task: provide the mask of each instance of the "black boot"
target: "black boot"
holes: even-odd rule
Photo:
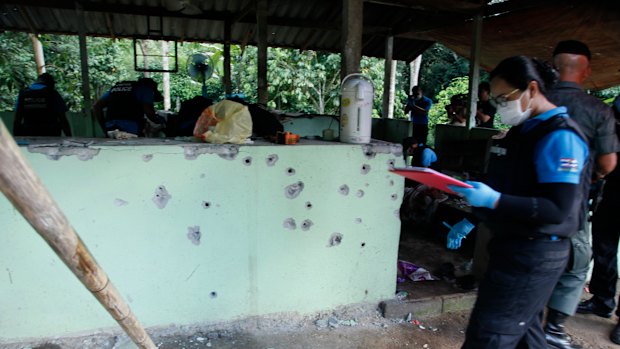
[[[620,321],[614,328],[611,333],[610,335],[610,339],[613,343],[618,344],[620,344]]]
[[[571,339],[566,333],[564,324],[569,315],[563,313],[549,308],[547,316],[547,323],[544,330],[545,334],[545,338],[550,348],[561,349],[581,349],[581,346],[571,343]]]

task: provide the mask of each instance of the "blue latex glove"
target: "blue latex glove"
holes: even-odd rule
[[[450,185],[448,187],[455,192],[462,195],[472,206],[477,207],[485,207],[493,210],[496,206],[501,194],[493,189],[487,185],[483,183],[474,181],[468,181],[465,183],[472,185],[472,188],[466,188],[458,186]]]
[[[457,249],[461,247],[461,241],[473,230],[474,226],[471,222],[466,219],[464,219],[459,222],[452,226],[451,226],[445,222],[442,223],[447,227],[451,229],[447,237],[447,249]]]

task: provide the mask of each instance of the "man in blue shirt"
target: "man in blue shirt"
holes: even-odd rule
[[[414,86],[411,91],[411,94],[407,100],[405,108],[405,113],[410,113],[410,119],[413,123],[412,135],[421,143],[425,144],[427,143],[428,129],[428,114],[433,104],[431,99],[423,95],[423,90],[418,86]]]
[[[49,73],[44,73],[39,76],[37,81],[27,88],[20,92],[16,104],[16,111],[13,129],[14,136],[61,136],[61,129],[66,136],[72,136],[71,129],[65,114],[68,109],[63,99],[55,88],[55,80]]]
[[[155,113],[154,102],[158,102],[163,99],[156,82],[150,78],[142,78],[137,81],[126,81],[118,82],[95,103],[94,108],[94,113],[104,132],[112,131],[117,129],[122,131],[140,136],[144,136],[144,130],[146,123],[145,116],[154,123],[159,124],[160,120]],[[107,110],[104,117],[104,109]]]
[[[411,166],[422,167],[431,167],[433,163],[437,161],[437,156],[434,150],[430,147],[424,144],[419,142],[415,137],[408,137],[403,140],[403,154],[405,158],[412,155]]]

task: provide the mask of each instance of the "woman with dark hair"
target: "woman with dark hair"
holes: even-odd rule
[[[566,113],[566,108],[554,105],[545,98],[545,90],[553,84],[557,76],[550,66],[524,56],[516,56],[503,60],[490,74],[492,102],[497,106],[502,122],[513,126],[504,138],[493,149],[486,182],[469,182],[473,188],[451,187],[455,191],[464,196],[488,226],[493,236],[488,247],[490,258],[487,271],[479,287],[478,298],[470,319],[463,348],[547,348],[541,322],[545,305],[568,260],[570,245],[567,238],[576,232],[580,223],[580,207],[585,193],[583,169],[587,160],[588,147],[580,130]]]

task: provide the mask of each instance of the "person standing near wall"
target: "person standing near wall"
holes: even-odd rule
[[[478,123],[477,127],[494,128],[494,120],[497,109],[492,104],[490,101],[490,86],[488,82],[483,82],[479,84],[478,91],[479,101],[478,101],[476,117]]]
[[[523,55],[504,59],[490,74],[492,98],[504,123],[513,126],[497,146],[504,151],[490,158],[488,183],[470,182],[472,188],[449,186],[452,190],[464,196],[493,233],[488,249],[490,257],[487,271],[479,287],[478,297],[470,318],[463,349],[479,349],[548,348],[541,323],[544,308],[558,279],[566,267],[570,249],[569,237],[577,231],[580,223],[580,210],[585,194],[584,177],[588,159],[588,146],[577,124],[569,118],[564,107],[557,107],[546,99],[545,92],[557,77],[551,67]]]
[[[52,75],[48,73],[43,73],[38,77],[37,81],[30,86],[19,93],[15,110],[16,110],[13,128],[13,134],[16,136],[46,136],[57,137],[61,136],[61,131],[68,137],[72,136],[71,128],[65,114],[68,109],[63,99],[55,88],[55,81]]]
[[[410,113],[410,120],[413,124],[412,135],[414,137],[420,142],[427,145],[428,129],[428,121],[429,123],[428,115],[433,103],[431,99],[423,95],[423,90],[418,86],[414,86],[411,91],[411,94],[408,98],[405,107],[405,113]]]
[[[592,276],[589,285],[589,289],[593,296],[580,304],[577,310],[580,313],[590,313],[606,318],[610,318],[614,309],[617,305],[614,299],[616,294],[616,287],[618,279],[618,269],[617,265],[618,245],[620,238],[620,221],[617,216],[620,205],[620,167],[616,167],[614,171],[605,177],[606,181],[604,188],[602,199],[592,218],[592,241],[594,265]],[[620,95],[615,99],[613,107],[616,121],[616,134],[620,139]],[[620,322],[618,322],[610,334],[610,340],[616,344],[620,344]],[[620,316],[620,307],[616,311],[616,315]]]
[[[590,163],[593,167],[586,168],[587,178],[599,179],[613,170],[616,165],[616,153],[620,148],[615,132],[614,118],[611,109],[598,99],[585,93],[581,86],[590,73],[591,52],[585,43],[573,40],[558,42],[553,54],[554,64],[560,75],[559,82],[547,95],[552,103],[566,107],[570,116],[580,127],[589,143]],[[576,349],[581,347],[571,343],[570,338],[565,332],[564,323],[568,317],[574,315],[586,281],[591,257],[590,234],[587,222],[587,200],[583,201],[581,215],[582,220],[577,233],[571,239],[571,257],[566,270],[560,278],[550,298],[548,305],[547,323],[545,327],[545,334],[547,341],[552,348],[567,349]]]

